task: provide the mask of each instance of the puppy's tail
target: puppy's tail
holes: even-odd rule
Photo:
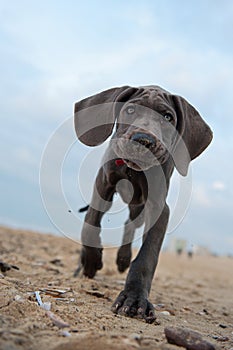
[[[79,212],[84,212],[88,210],[89,206],[89,205],[86,206],[79,209]]]

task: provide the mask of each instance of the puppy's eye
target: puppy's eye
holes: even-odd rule
[[[126,108],[126,112],[129,114],[133,114],[135,111],[135,107],[133,106],[129,106]]]
[[[173,119],[173,115],[170,113],[168,112],[163,115],[164,119],[168,122],[171,122]]]

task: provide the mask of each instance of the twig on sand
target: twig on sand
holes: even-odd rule
[[[56,316],[53,312],[49,311],[47,311],[46,314],[52,321],[54,325],[58,327],[59,328],[71,327],[70,326],[70,325],[62,320],[60,317]]]

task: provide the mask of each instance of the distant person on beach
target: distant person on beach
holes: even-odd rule
[[[176,245],[175,248],[176,254],[180,256],[183,252],[185,248],[186,244],[186,241],[181,239],[177,239],[176,241]]]

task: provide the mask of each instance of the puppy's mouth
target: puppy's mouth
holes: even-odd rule
[[[148,162],[143,161],[140,159],[130,159],[122,158],[124,163],[130,168],[131,168],[137,171],[142,171],[147,170],[153,166],[160,165],[164,164],[168,158],[168,156],[167,151],[166,153],[158,158],[154,157],[153,158],[153,163],[152,161]]]
[[[133,161],[128,159],[124,159],[124,162],[128,167],[138,171],[145,170],[150,167],[146,164],[138,161],[139,160],[135,160]]]

